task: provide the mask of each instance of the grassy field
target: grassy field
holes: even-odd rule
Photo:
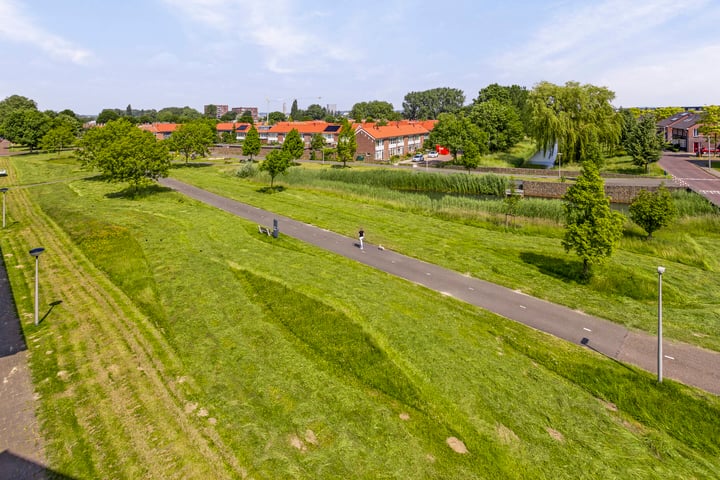
[[[9,224],[0,241],[30,353],[41,419],[53,468],[76,478],[716,478],[720,468],[720,403],[717,398],[668,381],[658,386],[651,376],[464,304],[283,236],[276,241],[258,235],[255,225],[160,188],[134,199],[122,196],[122,186],[77,178],[72,162],[49,164],[43,178],[37,173],[44,158],[28,156],[7,163],[16,184],[34,184],[54,177],[65,180],[9,192]],[[247,201],[263,203],[351,234],[362,221],[372,242],[378,237],[402,248],[406,235],[415,236],[412,252],[423,253],[463,248],[468,267],[478,271],[489,258],[485,237],[521,237],[544,248],[540,236],[506,232],[487,218],[475,221],[449,211],[447,216],[404,209],[396,202],[337,189],[293,186],[274,196],[258,193],[260,186],[221,168],[180,168],[174,174]],[[32,325],[32,261],[26,250],[40,244],[48,249],[41,259],[41,325]],[[418,248],[417,242],[433,242],[444,224],[446,244]],[[683,296],[668,275],[668,297]]]

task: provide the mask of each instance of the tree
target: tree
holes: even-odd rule
[[[267,171],[271,178],[271,183],[270,188],[273,189],[274,179],[277,175],[286,173],[291,164],[291,160],[287,152],[283,152],[282,150],[273,150],[268,154],[260,165],[259,169],[262,171]]]
[[[133,112],[131,104],[128,104],[126,108],[125,115],[127,117],[133,117]]]
[[[284,121],[288,120],[287,119],[286,115],[282,112],[278,111],[273,111],[275,112],[270,112],[268,115],[268,122],[272,125],[278,122]]]
[[[714,138],[713,142],[716,146],[718,142],[718,137],[720,137],[720,106],[716,105],[705,106],[700,120],[702,123],[698,131],[709,138]]]
[[[359,121],[371,119],[392,121],[393,120],[399,120],[403,117],[399,113],[394,111],[392,104],[388,102],[375,100],[377,101],[361,102],[354,104],[349,116],[355,120]]]
[[[500,100],[492,99],[487,101],[473,105],[470,111],[470,117],[474,124],[489,135],[489,140],[488,146],[490,152],[507,151],[523,139],[523,127],[517,110],[509,103],[502,103]]]
[[[677,210],[670,193],[663,183],[654,193],[647,190],[641,190],[629,206],[629,213],[631,219],[648,233],[647,239],[651,239],[653,232],[667,225],[674,219],[677,214]]]
[[[75,139],[75,133],[72,128],[72,127],[67,124],[60,124],[50,129],[42,138],[40,142],[41,148],[48,151],[59,153],[62,149],[72,145]]]
[[[287,155],[291,160],[296,160],[302,157],[304,150],[304,143],[297,129],[293,128],[287,135],[284,140],[281,148]]]
[[[604,183],[594,162],[587,161],[583,163],[581,172],[577,179],[576,183],[569,188],[563,198],[565,202],[566,228],[562,244],[567,253],[572,249],[583,261],[583,277],[587,278],[590,272],[590,266],[605,261],[612,253],[615,245],[622,235],[623,217],[620,213],[611,209],[609,199],[604,192]]]
[[[477,147],[479,155],[487,152],[488,135],[484,132],[467,117],[461,113],[459,114],[443,113],[438,117],[438,122],[430,133],[429,138],[432,145],[438,144],[448,148],[453,157],[453,161],[457,162],[459,152],[464,150],[471,142]]]
[[[252,162],[253,156],[259,154],[261,150],[261,143],[258,131],[254,125],[251,125],[242,146],[242,151],[243,155],[249,155]]]
[[[18,95],[12,95],[0,101],[0,137],[4,137],[3,128],[5,121],[13,112],[21,110],[37,110],[36,102],[26,97]]]
[[[245,123],[254,124],[254,119],[251,111],[247,110],[236,120],[241,123]]]
[[[216,119],[217,117],[217,105],[211,104],[204,106],[203,116],[210,119]]]
[[[291,104],[290,116],[293,120],[297,120],[299,111],[298,106],[297,99],[294,99],[292,105]]]
[[[451,88],[437,88],[418,92],[410,92],[404,97],[403,106],[403,116],[408,119],[414,120],[425,119],[437,119],[441,113],[458,113],[462,108],[465,100],[465,96],[462,90]]]
[[[326,141],[322,134],[316,133],[311,138],[310,147],[314,159],[314,152],[323,150],[326,144]]]
[[[51,127],[51,120],[46,114],[35,109],[19,109],[11,112],[5,119],[2,126],[2,130],[3,136],[11,142],[21,144],[27,146],[32,151],[36,149],[40,144],[41,140]]]
[[[346,161],[352,161],[355,155],[357,148],[357,142],[354,130],[351,123],[347,119],[343,119],[338,135],[337,154],[338,160],[343,162],[343,167],[346,167]]]
[[[118,119],[121,115],[114,109],[103,109],[97,117],[95,122],[98,124],[105,124]]]
[[[229,110],[229,111],[223,114],[219,119],[220,121],[225,122],[230,122],[235,121],[235,120],[237,116],[236,112]]]
[[[104,127],[93,128],[86,132],[78,143],[79,147],[76,154],[84,167],[97,169],[103,174],[107,181],[114,182],[129,182],[135,191],[141,186],[146,185],[167,174],[170,166],[170,160],[166,143],[156,140],[153,134],[136,127],[124,117],[107,123]]]
[[[203,116],[200,112],[188,106],[183,107],[166,107],[157,112],[155,116],[159,122],[184,123],[202,118]],[[215,116],[213,113],[212,120]]]
[[[480,162],[480,152],[477,145],[473,142],[467,142],[464,147],[462,156],[458,162],[460,164],[467,169],[468,173],[473,169],[477,168]]]
[[[201,119],[180,125],[167,140],[168,148],[184,155],[187,164],[190,157],[199,156],[203,157],[209,154],[209,148],[216,142],[216,134],[213,128],[206,119]]]
[[[529,135],[535,140],[538,147],[545,151],[549,151],[557,144],[564,160],[568,163],[585,160],[587,152],[594,145],[609,148],[617,144],[620,134],[620,119],[610,102],[614,99],[614,93],[608,89],[587,84],[583,86],[576,82],[567,82],[563,87],[547,82],[540,82],[531,92],[528,98],[528,104],[530,119]]]
[[[494,100],[504,105],[511,106],[516,112],[519,120],[522,125],[523,134],[529,132],[529,119],[527,103],[529,92],[526,88],[514,84],[510,86],[501,86],[495,82],[480,90],[477,98],[473,101],[473,105],[477,105]]]
[[[659,160],[662,154],[663,141],[657,132],[656,122],[653,115],[647,114],[636,121],[629,131],[624,146],[628,154],[631,155],[634,165],[641,167],[647,172],[649,163],[655,162]],[[629,121],[625,116],[622,120]]]
[[[319,120],[324,118],[327,114],[326,109],[318,104],[312,104],[308,106],[305,112],[308,117],[313,120]]]

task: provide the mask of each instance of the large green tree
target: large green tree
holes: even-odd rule
[[[258,155],[261,150],[261,143],[258,131],[254,125],[251,125],[245,138],[242,145],[242,151],[243,155],[250,156],[250,160],[252,161],[254,155]]]
[[[96,119],[97,124],[105,124],[114,120],[118,119],[122,116],[119,110],[115,109],[103,109],[98,115]]]
[[[285,121],[287,120],[287,116],[282,112],[278,111],[272,111],[274,112],[269,112],[268,117],[268,123],[272,125],[277,124],[275,123]]]
[[[523,134],[526,134],[529,130],[529,119],[527,101],[530,92],[524,87],[514,84],[510,86],[504,86],[494,83],[480,90],[477,98],[473,101],[473,105],[477,105],[494,100],[504,105],[509,105],[514,109],[521,124],[522,124]]]
[[[204,119],[199,119],[181,125],[173,132],[167,141],[168,148],[183,155],[187,164],[191,156],[199,156],[204,157],[209,154],[209,149],[217,140],[216,133],[211,123]]]
[[[504,103],[496,99],[492,99],[480,103],[474,104],[470,110],[470,117],[473,123],[489,135],[488,147],[491,152],[507,151],[523,139],[523,127],[517,109],[509,103]]]
[[[46,114],[35,109],[21,109],[12,111],[4,120],[2,127],[2,133],[5,138],[14,143],[25,145],[32,151],[38,148],[42,139],[50,129],[52,120]]]
[[[72,145],[76,138],[75,133],[70,125],[66,124],[58,124],[50,129],[42,138],[40,142],[40,145],[42,149],[52,152],[56,152],[60,153],[61,150]]]
[[[402,119],[402,115],[394,110],[393,106],[390,102],[374,100],[375,101],[364,102],[360,102],[353,105],[349,116],[356,121],[360,121],[372,119],[375,120],[384,120],[389,121]]]
[[[351,123],[347,119],[343,119],[338,135],[337,154],[338,160],[343,162],[343,166],[346,167],[346,163],[353,160],[357,149],[357,142],[354,130]]]
[[[294,128],[287,134],[284,140],[282,146],[282,151],[286,153],[291,160],[296,160],[301,158],[304,152],[304,143],[302,139],[298,130]]]
[[[326,116],[327,112],[325,108],[318,104],[312,104],[307,107],[305,112],[308,117],[313,120],[318,120],[322,119]]]
[[[458,114],[444,113],[439,116],[438,121],[429,136],[430,143],[434,145],[438,144],[449,149],[456,163],[458,159],[458,153],[465,150],[471,142],[477,147],[478,155],[484,154],[488,152],[488,134],[484,132],[465,115],[462,112]]]
[[[185,123],[204,117],[199,111],[188,106],[184,107],[166,107],[158,111],[155,117],[159,122],[181,123]],[[215,119],[215,114],[213,114],[212,119]]]
[[[259,169],[262,171],[267,171],[271,178],[270,188],[272,189],[274,185],[274,180],[277,175],[286,173],[291,165],[291,159],[287,153],[280,150],[272,150],[265,158],[260,165]]]
[[[567,82],[563,87],[547,82],[540,82],[531,92],[528,98],[528,105],[530,120],[529,133],[541,149],[548,152],[557,144],[565,162],[569,163],[586,160],[588,151],[595,146],[611,148],[618,144],[621,128],[621,121],[611,103],[615,95],[609,89],[588,84],[582,85],[576,82]]]
[[[651,238],[653,233],[659,229],[669,224],[677,214],[677,209],[670,193],[664,185],[661,185],[656,192],[652,192],[642,189],[633,200],[629,207],[630,218],[648,233],[647,239]]]
[[[17,95],[11,95],[0,101],[0,136],[4,136],[2,129],[5,119],[13,112],[21,110],[37,110],[37,105],[35,101],[23,96]]]
[[[410,92],[404,97],[403,106],[403,116],[408,119],[414,120],[427,119],[437,119],[441,113],[458,113],[462,108],[465,101],[465,96],[462,90],[452,88],[443,87],[417,92]]]
[[[583,277],[588,277],[591,265],[601,263],[611,256],[616,244],[622,236],[623,216],[610,208],[610,201],[604,192],[604,183],[599,173],[597,165],[591,161],[585,161],[576,182],[567,191],[563,198],[565,203],[566,228],[562,244],[566,251],[573,251],[579,256],[583,263]]]
[[[151,183],[159,178],[167,175],[170,167],[170,159],[167,147],[164,142],[156,140],[153,134],[135,126],[125,118],[109,122],[104,126],[90,129],[83,136],[78,143],[76,154],[84,167],[99,170],[109,182],[127,182],[136,190],[140,187]]]
[[[648,165],[659,160],[662,154],[663,142],[657,131],[656,122],[654,116],[650,114],[646,114],[634,123],[632,127],[628,132],[624,144],[626,151],[632,158],[633,164],[644,169],[646,173],[648,170]],[[623,123],[629,122],[628,117],[623,117]]]

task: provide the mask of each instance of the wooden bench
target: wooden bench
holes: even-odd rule
[[[265,227],[261,225],[258,225],[258,229],[260,234],[265,234],[269,236],[272,236],[272,229],[268,228],[270,227]]]

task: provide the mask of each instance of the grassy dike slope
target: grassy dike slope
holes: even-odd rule
[[[136,200],[117,195],[119,187],[91,180],[75,180],[12,191],[11,223],[0,241],[29,346],[42,423],[54,469],[77,478],[624,478],[712,478],[720,468],[718,399],[669,382],[657,387],[650,376],[487,313],[285,237],[273,240],[258,235],[255,225],[164,190]],[[32,262],[26,250],[40,244],[48,249],[41,259],[41,312],[60,300],[37,329],[32,324]],[[16,160],[21,183],[32,176],[34,158]],[[462,441],[469,453],[455,453],[446,442],[452,436]]]

